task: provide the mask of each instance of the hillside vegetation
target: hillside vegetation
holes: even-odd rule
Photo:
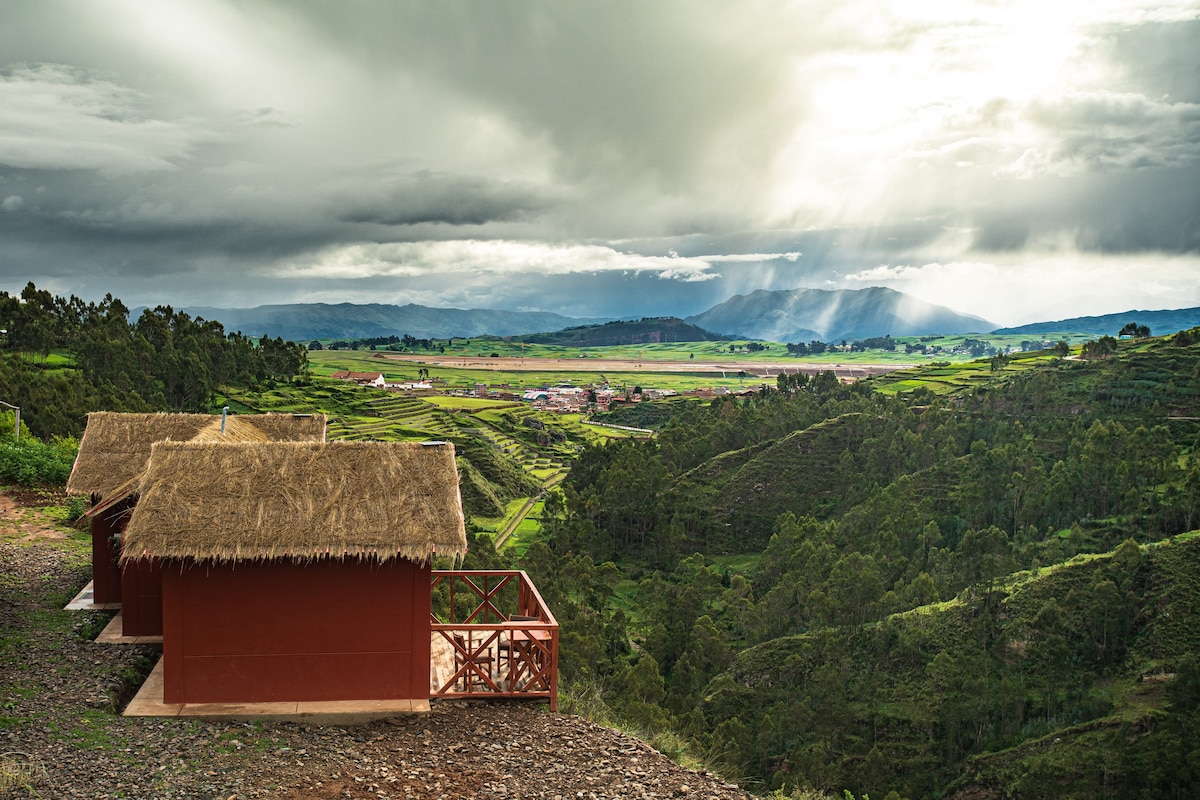
[[[599,565],[560,602],[599,609],[592,658],[579,665],[565,658],[569,679],[597,686],[611,710],[658,736],[669,730],[726,771],[762,788],[867,792],[873,797],[1158,797],[1200,780],[1183,731],[1196,721],[1200,542],[1186,533],[1200,524],[1200,330],[1164,339],[1122,342],[1112,356],[1085,361],[1048,352],[986,362],[958,389],[922,386],[922,372],[843,386],[827,378],[788,380],[748,398],[718,400],[705,407],[680,405],[654,441],[622,441],[585,451],[564,482],[566,505],[553,520],[549,560]]]
[[[729,337],[713,333],[674,317],[657,317],[631,321],[613,321],[598,325],[569,327],[553,333],[542,333],[513,337],[520,341],[540,344],[585,347],[715,341],[727,340]]]
[[[97,304],[56,296],[29,283],[17,297],[0,290],[0,384],[5,390],[5,401],[26,409],[26,421],[33,434],[40,437],[80,435],[89,411],[104,410],[140,412],[161,411],[204,412],[210,410],[220,387],[257,388],[304,377],[307,372],[306,350],[294,343],[264,336],[256,340],[226,330],[218,323],[195,318],[166,306],[145,310],[131,323],[125,304],[109,295]]]
[[[528,571],[562,626],[559,666],[564,707],[635,730],[677,759],[697,759],[748,786],[798,796],[849,791],[878,798],[1188,797],[1200,789],[1200,770],[1191,735],[1200,725],[1200,535],[1200,328],[1162,338],[1101,341],[917,369],[843,385],[832,372],[784,374],[747,396],[668,402],[626,413],[658,431],[654,438],[613,438],[569,415],[540,414],[521,404],[478,398],[401,396],[305,375],[304,351],[279,340],[252,341],[163,307],[128,323],[118,300],[86,307],[30,288],[23,303],[0,294],[0,313],[35,326],[9,324],[0,376],[37,415],[22,417],[35,436],[77,432],[88,409],[169,409],[326,412],[334,438],[456,442],[463,498],[473,522],[467,568],[517,566]],[[59,481],[73,441],[14,443],[1,454],[8,479]],[[528,511],[541,523],[522,527],[520,547],[496,551],[484,533],[504,541]]]

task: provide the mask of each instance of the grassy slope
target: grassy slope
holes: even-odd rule
[[[282,386],[259,393],[238,392],[218,401],[243,412],[323,412],[329,415],[330,439],[370,439],[386,441],[448,440],[457,443],[464,509],[483,531],[500,531],[526,499],[557,480],[581,444],[607,439],[612,432],[580,424],[578,415],[535,414],[524,404],[465,397],[412,396],[358,387],[343,382],[314,378],[310,386]],[[533,415],[555,434],[552,440],[539,444],[536,431],[521,424],[521,419]],[[529,542],[536,536],[525,526],[518,541]]]

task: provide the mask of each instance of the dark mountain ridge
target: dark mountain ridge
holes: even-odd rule
[[[873,337],[976,333],[1050,334],[1059,331],[1113,336],[1126,322],[1138,322],[1160,335],[1200,325],[1200,308],[1159,311],[1134,311],[1001,328],[979,317],[959,313],[883,287],[852,290],[799,289],[780,291],[757,290],[746,295],[737,295],[702,312],[672,323],[674,316],[630,320],[570,317],[551,312],[528,312],[493,309],[436,308],[414,304],[403,305],[338,303],[283,304],[241,308],[189,307],[181,310],[191,315],[221,322],[226,329],[257,337],[264,334],[297,341],[317,339],[354,339],[407,334],[421,338],[548,335],[532,341],[581,346],[652,343],[654,332],[632,330],[648,320],[656,321],[661,341],[704,341],[731,337],[786,342],[859,340]],[[633,326],[612,338],[621,325]],[[548,333],[572,331],[559,337]]]
[[[524,335],[516,338],[529,343],[583,347],[711,341],[719,341],[731,338],[723,335],[710,332],[675,317],[655,317],[626,321],[618,320],[597,325],[575,326],[555,332]]]
[[[715,332],[748,338],[787,342],[804,342],[816,339],[828,342],[848,341],[873,337],[936,334],[983,333],[996,326],[982,318],[961,314],[888,288],[871,287],[857,290],[798,289],[779,291],[756,290],[747,295],[737,295],[700,314],[684,318],[688,322]]]
[[[574,318],[550,312],[524,312],[489,309],[434,308],[410,303],[405,305],[334,303],[269,305],[235,309],[204,307],[184,308],[187,314],[221,322],[228,331],[239,331],[250,336],[271,335],[295,341],[318,339],[352,339],[407,334],[420,338],[470,337],[488,335],[504,336],[560,329],[568,326],[604,322],[607,318]]]
[[[996,329],[991,333],[1000,334],[1042,334],[1060,332],[1072,332],[1096,335],[1116,335],[1125,324],[1132,322],[1149,327],[1153,335],[1164,335],[1200,326],[1200,307],[1171,310],[1136,310],[1104,315],[1078,317],[1049,322],[1042,322],[1013,327]]]

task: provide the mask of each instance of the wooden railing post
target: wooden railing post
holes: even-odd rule
[[[498,697],[548,700],[552,711],[557,711],[559,626],[526,572],[506,570],[434,571],[430,588],[446,584],[450,602],[449,619],[443,622],[431,610],[431,635],[448,642],[436,648],[451,660],[441,672],[431,662],[431,673],[450,675],[440,686],[431,686],[431,697]],[[460,621],[455,607],[459,580],[478,601],[474,609]],[[516,579],[515,610],[510,610],[514,597],[500,593]]]

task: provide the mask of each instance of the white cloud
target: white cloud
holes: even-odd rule
[[[183,124],[142,117],[142,98],[130,89],[77,68],[59,64],[44,64],[35,66],[19,65],[0,72],[0,163],[19,168],[77,169],[96,170],[113,174],[174,170],[178,161],[186,158],[195,144],[211,136],[206,132]]]
[[[881,265],[844,276],[843,285],[850,287],[885,286],[958,311],[973,314],[1005,326],[1138,309],[1170,309],[1200,306],[1200,255],[1173,255],[1153,254],[1112,256],[1062,251],[1038,255],[1030,253],[995,255],[987,260]]]
[[[789,252],[785,253],[752,253],[740,254],[708,255],[702,256],[705,261],[717,263],[754,263],[778,260],[797,261],[803,253],[797,252]]]
[[[534,274],[555,275],[616,271],[657,273],[664,279],[688,282],[708,280],[715,277],[708,257],[651,256],[622,252],[600,245],[568,245],[500,240],[455,240],[447,241],[351,245],[326,251],[306,264],[289,263],[275,267],[279,274],[296,277],[353,278],[469,274],[476,275]]]
[[[0,203],[0,210],[10,213],[18,211],[24,207],[25,203],[23,198],[18,195],[11,195],[4,198]]]

